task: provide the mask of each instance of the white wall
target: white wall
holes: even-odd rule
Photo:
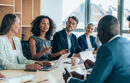
[[[51,17],[54,22],[55,22],[57,27],[56,26],[56,31],[58,31],[62,29],[63,28],[62,23],[62,0],[41,0],[41,9],[40,14],[42,15],[46,15],[50,17],[50,19]]]

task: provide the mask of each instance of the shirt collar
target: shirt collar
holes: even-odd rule
[[[111,38],[108,42],[110,42],[116,38],[121,36],[119,35],[115,35],[115,36]]]
[[[71,37],[72,32],[69,36],[68,34],[65,28],[65,31],[68,37]]]

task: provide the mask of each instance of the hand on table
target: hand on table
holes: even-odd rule
[[[29,70],[41,70],[41,66],[38,64],[28,64],[27,66],[26,64],[26,69]]]
[[[65,69],[65,73],[63,73],[63,78],[65,81],[65,83],[66,83],[68,78],[71,77],[71,72],[70,74],[66,68]]]
[[[83,80],[84,79],[84,75],[78,73],[74,71],[70,73],[72,74],[72,76],[79,79]]]
[[[39,61],[35,62],[35,64],[39,64],[41,66],[51,66],[51,63],[47,61]]]
[[[92,68],[94,64],[94,62],[88,59],[84,62],[84,64],[86,69]]]

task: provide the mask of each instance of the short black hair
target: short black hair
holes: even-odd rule
[[[127,20],[130,21],[130,16],[129,17],[128,15]]]
[[[112,37],[119,34],[120,32],[120,27],[119,22],[116,17],[115,17],[111,15],[107,15],[105,16],[99,21],[98,26],[98,30],[99,28],[106,32],[108,33],[106,34],[110,34],[108,35]]]
[[[75,16],[71,16],[67,18],[69,19],[68,20],[71,18],[77,22],[78,25],[79,21],[77,17]]]

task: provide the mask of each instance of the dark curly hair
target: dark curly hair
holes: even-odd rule
[[[130,16],[129,17],[128,15],[127,20],[130,21]]]
[[[47,33],[46,31],[46,36],[45,36],[47,40],[50,40],[53,35],[54,32],[56,28],[56,26],[53,20],[47,16],[41,15],[37,17],[32,21],[31,25],[32,25],[31,33],[32,32],[34,36],[40,36],[41,35],[40,32],[40,27],[39,27],[42,19],[45,18],[47,18],[49,21],[50,27],[48,31]]]

